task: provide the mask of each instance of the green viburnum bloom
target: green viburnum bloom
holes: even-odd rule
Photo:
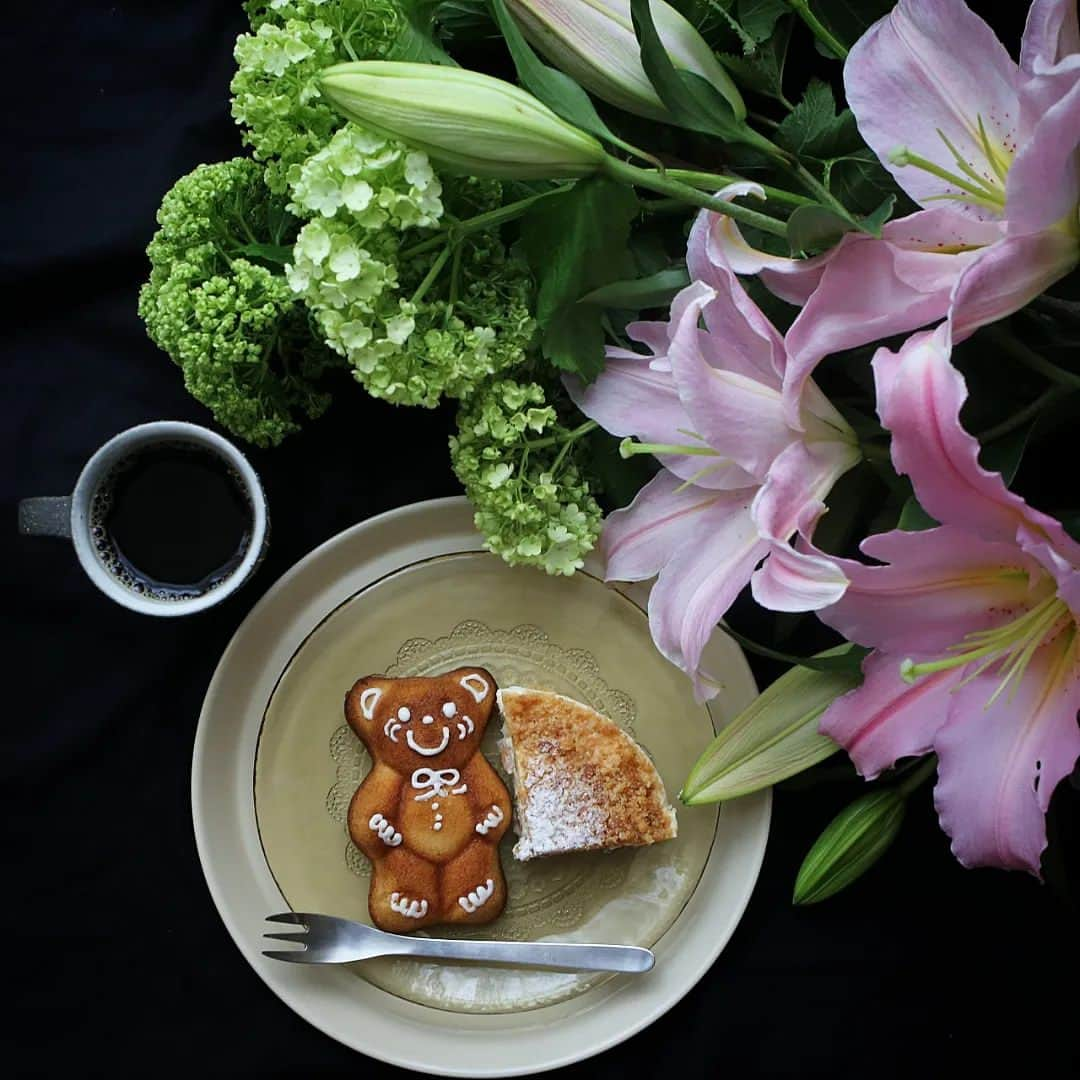
[[[185,386],[231,432],[260,446],[274,445],[299,428],[299,416],[317,417],[331,400],[318,384],[323,372],[341,361],[314,336],[308,315],[276,263],[266,257],[292,241],[300,222],[285,210],[282,198],[267,191],[259,164],[249,159],[238,158],[201,166],[179,180],[165,196],[157,215],[159,227],[148,248],[152,274],[139,293],[139,311],[149,335],[183,371]]]
[[[274,192],[285,192],[287,170],[322,148],[344,121],[336,109],[323,100],[316,78],[324,67],[339,61],[385,56],[394,45],[406,21],[395,0],[255,0],[245,5],[254,32],[238,36],[234,52],[238,68],[231,84],[233,117],[244,130],[244,142],[251,146],[256,159],[267,164],[267,182]]]
[[[451,463],[475,509],[475,524],[485,537],[485,547],[512,565],[532,565],[552,574],[569,575],[584,565],[584,556],[594,547],[600,532],[602,513],[575,458],[575,433],[562,426],[540,385],[496,378],[482,385],[458,412],[458,433],[450,438]]]
[[[324,149],[290,170],[291,212],[311,219],[299,233],[286,274],[294,292],[304,299],[328,345],[346,359],[367,392],[396,404],[435,406],[443,395],[462,397],[486,377],[524,360],[536,334],[530,307],[532,281],[522,261],[508,258],[497,234],[479,233],[411,256],[408,250],[418,242],[416,230],[436,226],[443,216],[442,185],[425,156],[350,124],[341,129]],[[468,216],[501,204],[499,184],[475,180],[452,181],[457,216]]]

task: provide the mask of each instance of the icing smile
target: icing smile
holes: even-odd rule
[[[445,725],[442,729],[442,740],[437,746],[431,747],[425,747],[418,744],[415,740],[411,730],[406,730],[406,742],[410,749],[423,756],[434,756],[444,751],[448,746],[450,739],[450,731]]]

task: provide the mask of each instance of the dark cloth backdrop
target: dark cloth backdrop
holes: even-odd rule
[[[190,754],[201,699],[218,658],[250,606],[297,559],[344,528],[393,506],[456,492],[445,449],[448,413],[395,412],[344,380],[330,415],[275,451],[250,454],[264,479],[274,521],[271,550],[255,581],[210,614],[177,620],[142,618],[109,602],[87,582],[66,542],[15,537],[15,502],[23,495],[68,493],[84,460],[104,439],[132,424],[165,417],[209,423],[206,412],[185,394],[178,370],[146,339],[135,309],[157,202],[176,178],[199,163],[230,157],[241,148],[227,109],[232,43],[243,23],[238,4],[210,0],[39,2],[5,8],[3,40],[3,165],[4,430],[10,440],[3,474],[6,659],[3,842],[8,913],[1,979],[7,984],[5,1065],[53,1074],[336,1071],[343,1075],[405,1075],[336,1044],[293,1014],[255,976],[228,937],[205,889],[193,841],[189,797]],[[800,911],[789,905],[794,872],[816,833],[853,792],[825,784],[805,793],[778,792],[768,854],[747,914],[711,973],[669,1014],[629,1042],[567,1071],[565,1076],[892,1075],[1014,1063],[1026,1072],[1076,1065],[1078,916],[1048,888],[1021,874],[963,870],[951,859],[924,789],[887,860],[847,895]]]

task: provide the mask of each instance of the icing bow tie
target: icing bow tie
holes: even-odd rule
[[[436,770],[428,768],[419,768],[413,772],[411,780],[412,787],[421,791],[414,799],[418,801],[444,796],[449,793],[458,794],[466,790],[466,786],[454,787],[460,779],[460,772],[455,769]]]

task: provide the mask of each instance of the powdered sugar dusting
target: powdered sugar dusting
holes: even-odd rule
[[[523,860],[542,855],[602,846],[604,838],[606,814],[597,793],[586,780],[570,775],[554,761],[533,760],[524,779],[528,814],[522,816],[520,838],[514,848],[514,857]]]

